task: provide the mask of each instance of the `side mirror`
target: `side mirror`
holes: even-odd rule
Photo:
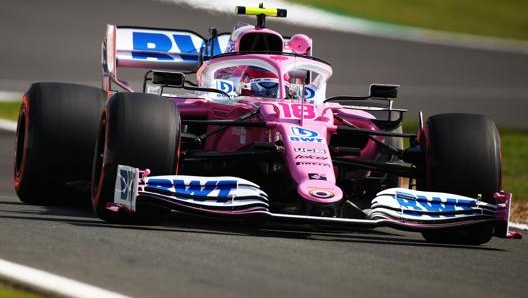
[[[370,87],[370,93],[369,97],[374,98],[396,98],[399,85],[385,84],[371,84]]]
[[[171,87],[178,88],[183,88],[184,86],[185,80],[185,76],[183,73],[177,72],[166,72],[154,71],[153,73],[152,82],[153,84]]]

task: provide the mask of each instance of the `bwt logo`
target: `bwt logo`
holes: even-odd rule
[[[291,129],[292,135],[288,137],[291,141],[300,142],[321,143],[323,142],[323,139],[318,137],[319,133],[315,131],[306,129],[305,128],[293,126]]]
[[[205,46],[205,40],[193,39],[194,35],[183,33],[164,33],[142,32],[132,32],[132,38],[133,48],[132,57],[135,59],[145,60],[150,58],[164,61],[177,60],[170,54],[176,54],[184,60],[198,60],[200,49]],[[214,55],[221,54],[221,49],[217,38],[214,41]]]
[[[412,210],[422,212],[453,212],[457,210],[471,210],[477,206],[476,202],[475,200],[460,198],[442,198],[433,196],[433,197],[428,198],[422,195],[416,195],[409,193],[400,192],[396,192],[396,199],[400,206],[408,210]],[[440,216],[432,214],[429,216],[435,217]]]
[[[211,180],[207,181],[193,180],[186,182],[185,180],[177,179],[169,180],[171,179],[149,179],[147,183],[147,187],[150,187],[171,192],[173,187],[176,193],[188,196],[204,197],[209,196],[224,198],[228,197],[232,190],[237,190],[237,180]],[[218,192],[216,194],[212,193],[216,191]]]
[[[225,92],[225,93],[229,94],[232,92],[234,92],[234,86],[233,82],[226,80],[216,80],[215,85],[216,83],[216,89],[218,89]]]
[[[300,127],[292,126],[294,127],[291,127],[292,134],[295,136],[310,137],[315,137],[319,136],[318,132],[310,130]]]

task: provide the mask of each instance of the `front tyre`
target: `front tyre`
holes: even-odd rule
[[[175,174],[177,169],[180,119],[176,105],[167,98],[151,94],[122,92],[116,94],[110,98],[101,116],[98,135],[95,147],[93,168],[92,187],[92,205],[97,215],[102,219],[109,222],[120,223],[159,224],[166,211],[154,206],[144,205],[138,205],[134,214],[109,211],[107,207],[113,200],[115,183],[118,164],[144,169],[150,168],[152,175]]]
[[[493,194],[501,189],[501,145],[499,133],[494,123],[484,115],[468,114],[440,114],[429,118],[424,129],[425,135],[426,165],[426,179],[425,184],[428,191],[446,192],[474,198],[481,196],[482,200],[489,203],[494,203]],[[476,245],[488,242],[494,233],[492,225],[483,225],[470,228],[441,231],[430,231],[422,233],[425,239],[432,242],[467,244]]]

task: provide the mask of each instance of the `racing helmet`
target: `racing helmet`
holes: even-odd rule
[[[277,98],[280,92],[279,87],[280,86],[278,76],[274,73],[263,68],[258,67],[254,66],[248,66],[243,73],[241,77],[240,88],[240,95],[245,96],[263,97],[272,98]]]

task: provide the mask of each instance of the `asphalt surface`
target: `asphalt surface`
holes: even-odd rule
[[[341,232],[295,228],[291,229],[272,227],[258,229],[230,223],[194,218],[177,214],[171,216],[160,227],[109,225],[94,217],[89,208],[46,207],[25,205],[18,200],[11,186],[11,175],[14,134],[0,130],[0,258],[54,273],[133,297],[390,297],[523,297],[528,289],[528,241],[495,238],[483,246],[434,245],[424,242],[420,235],[387,229],[371,231],[360,230]]]
[[[11,184],[14,138],[13,132],[0,131],[0,258],[41,269],[135,297],[398,297],[524,297],[528,288],[528,242],[496,238],[482,246],[475,247],[428,244],[419,235],[387,229],[372,231],[357,230],[344,232],[305,229],[255,228],[174,214],[160,227],[109,225],[95,218],[89,208],[40,207],[22,204],[16,197]],[[315,51],[333,63],[336,69],[330,90],[337,93],[366,91],[370,82],[390,82],[402,84],[400,106],[419,105],[428,114],[446,110],[483,112],[499,123],[518,126],[528,126],[524,113],[527,109],[526,71],[528,62],[525,55],[436,46],[305,29],[279,24],[278,28],[289,34],[304,31],[315,38]],[[0,90],[22,91],[33,81],[71,81],[99,85],[100,42],[107,22],[145,26],[191,28],[205,34],[210,23],[227,32],[232,26],[233,18],[156,2],[115,0],[79,1],[66,0],[32,1],[3,0],[0,18]]]

